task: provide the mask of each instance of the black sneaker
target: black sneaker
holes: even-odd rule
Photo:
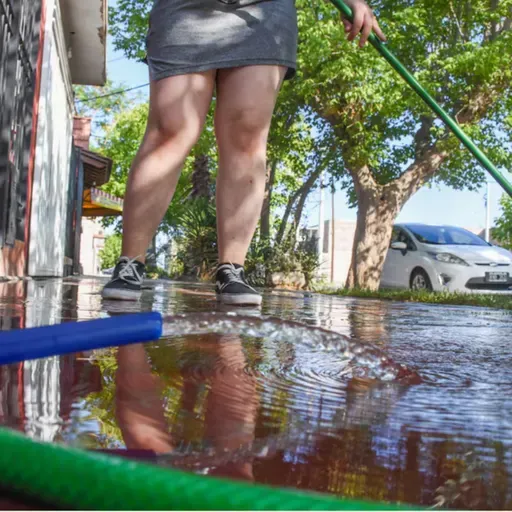
[[[257,306],[261,305],[262,299],[261,295],[248,284],[245,277],[243,267],[239,265],[227,264],[222,264],[217,268],[216,279],[216,289],[217,300],[228,305],[236,305]]]
[[[129,259],[128,257],[121,257],[118,262],[114,270],[112,278],[105,286],[102,291],[102,297],[105,299],[120,300],[135,301],[140,298],[142,291],[142,285],[145,273],[145,265],[138,261]]]

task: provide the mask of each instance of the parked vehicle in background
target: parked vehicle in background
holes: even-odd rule
[[[381,288],[409,288],[417,290],[461,292],[512,293],[512,253],[502,248],[491,245],[478,236],[463,228],[452,226],[438,226],[422,224],[399,224],[394,226],[390,247],[387,253],[381,280]]]

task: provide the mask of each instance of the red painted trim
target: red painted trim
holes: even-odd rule
[[[30,224],[32,201],[33,176],[34,172],[37,137],[37,130],[39,111],[43,59],[45,36],[46,14],[46,0],[41,0],[41,14],[40,31],[38,55],[36,66],[35,84],[33,106],[32,131],[31,137],[30,152],[27,183],[27,205],[25,223],[25,274],[28,274],[29,251],[30,239]]]
[[[18,368],[17,376],[18,394],[18,404],[20,416],[20,425],[22,432],[24,429],[25,418],[24,399],[24,363],[19,363]]]

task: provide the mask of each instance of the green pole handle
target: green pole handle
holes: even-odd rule
[[[341,500],[325,495],[313,494],[203,476],[159,467],[115,457],[65,447],[53,444],[36,442],[16,432],[0,428],[0,486],[39,500],[51,506],[56,506],[66,509],[105,510],[402,510],[408,507],[351,500]]]
[[[369,41],[392,67],[394,68],[405,81],[423,100],[430,108],[446,125],[479,162],[493,177],[512,198],[512,185],[508,180],[494,165],[488,158],[465,133],[454,119],[442,108],[428,92],[403,65],[399,60],[373,32],[369,37]],[[337,9],[347,18],[352,20],[352,9],[346,5],[343,0],[331,0]]]

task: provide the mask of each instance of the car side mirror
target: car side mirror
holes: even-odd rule
[[[403,242],[398,241],[391,243],[391,249],[396,250],[403,251],[407,251],[407,244]]]

